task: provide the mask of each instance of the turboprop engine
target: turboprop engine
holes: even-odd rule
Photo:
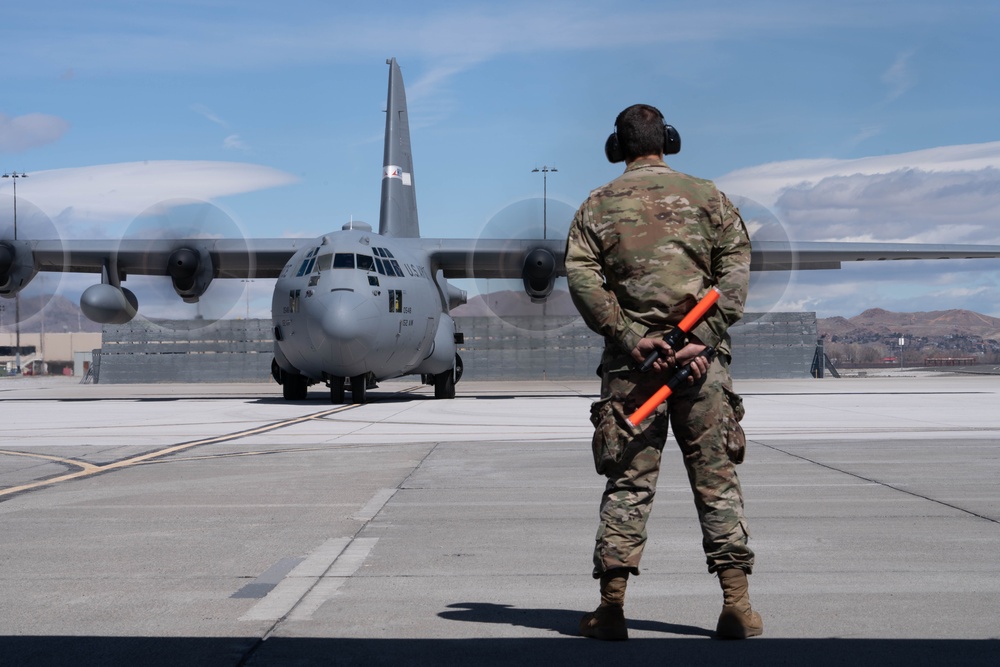
[[[199,248],[182,247],[173,251],[169,257],[167,272],[171,277],[175,291],[186,303],[196,303],[210,285],[214,275],[214,268],[211,256],[205,248]]]
[[[32,251],[28,243],[21,241],[2,241],[0,245],[0,296],[12,297],[22,290],[32,279],[37,272]]]
[[[522,270],[522,280],[525,291],[533,302],[537,303],[545,300],[552,292],[556,275],[556,260],[552,252],[545,248],[535,248],[526,255]]]

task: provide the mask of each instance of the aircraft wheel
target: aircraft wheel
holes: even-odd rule
[[[308,387],[307,379],[304,376],[295,374],[283,373],[282,376],[283,382],[282,384],[283,396],[285,400],[294,401],[299,401],[307,399]]]
[[[435,399],[452,399],[456,396],[454,373],[454,369],[439,374],[435,376]]]
[[[351,382],[352,404],[362,404],[366,402],[367,378],[367,374],[360,375],[351,377]]]
[[[332,404],[343,404],[345,399],[345,377],[333,377],[330,382],[330,400]]]
[[[460,381],[463,375],[464,369],[463,362],[460,355],[456,354],[455,360],[454,377],[454,382],[456,383]]]

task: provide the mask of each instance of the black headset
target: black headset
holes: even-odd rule
[[[657,113],[663,123],[664,130],[663,155],[670,155],[679,153],[681,149],[681,139],[677,130],[665,121],[662,113],[654,107],[648,107]],[[618,123],[627,109],[621,112],[616,119],[615,124],[615,132],[611,133],[605,143],[605,153],[608,160],[612,163],[624,162],[625,156],[620,146],[617,135]]]

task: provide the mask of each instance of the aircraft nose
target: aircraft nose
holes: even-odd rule
[[[331,343],[335,353],[341,357],[337,362],[347,364],[359,361],[373,344],[377,335],[377,327],[379,319],[379,312],[373,300],[348,290],[334,290],[324,301],[325,310],[321,320],[321,329],[326,339]]]

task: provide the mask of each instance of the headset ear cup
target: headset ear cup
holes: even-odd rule
[[[681,149],[681,139],[677,130],[672,126],[665,123],[664,126],[664,155],[670,155],[679,153]]]
[[[610,163],[614,163],[623,162],[625,158],[618,141],[616,133],[611,133],[605,143],[605,154]]]

